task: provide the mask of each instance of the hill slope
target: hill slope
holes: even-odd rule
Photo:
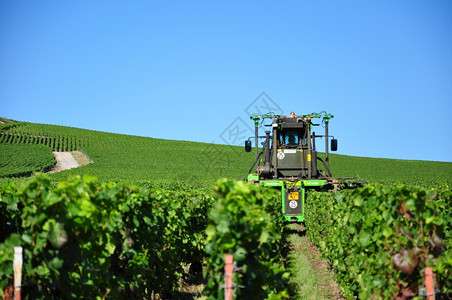
[[[41,144],[46,145],[55,151],[67,151],[80,150],[87,154],[94,163],[78,168],[50,175],[55,179],[66,177],[71,174],[89,174],[97,177],[104,181],[109,181],[147,185],[164,184],[178,182],[188,183],[198,186],[208,185],[219,177],[238,178],[244,178],[254,158],[253,154],[244,152],[241,147],[181,141],[166,140],[94,131],[62,126],[17,122],[5,124],[0,134],[0,144]]]
[[[54,180],[73,174],[89,174],[97,177],[104,181],[108,181],[137,184],[142,186],[157,185],[189,184],[196,186],[208,186],[217,178],[224,177],[236,179],[245,177],[254,159],[254,152],[247,153],[243,151],[242,147],[182,141],[168,140],[118,134],[95,131],[70,127],[22,122],[12,122],[0,124],[0,144],[38,144],[45,145],[56,151],[66,151],[81,150],[95,162],[79,168],[56,173],[51,175]],[[358,157],[333,154],[329,157],[332,174],[338,177],[354,177],[375,182],[394,183],[403,183],[428,186],[432,186],[439,183],[452,185],[452,163],[444,162],[415,161]],[[1,162],[3,167],[6,162]]]

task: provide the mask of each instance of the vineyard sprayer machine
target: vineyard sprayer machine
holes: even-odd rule
[[[323,191],[361,186],[364,182],[358,181],[353,178],[334,178],[331,173],[329,163],[329,145],[332,151],[336,151],[338,143],[336,139],[328,133],[329,122],[334,116],[324,112],[298,115],[293,112],[289,115],[285,116],[273,114],[255,115],[249,117],[254,121],[255,129],[255,136],[245,141],[245,152],[252,152],[252,140],[254,137],[256,154],[255,160],[246,178],[246,182],[279,189],[281,194],[282,211],[287,222],[304,222],[305,214],[305,206],[306,190],[311,189]],[[316,141],[319,137],[325,140],[325,155],[318,155],[316,148]],[[314,120],[320,121],[324,129],[324,134],[318,136],[312,129],[321,124],[315,124]],[[259,136],[259,127],[269,127],[264,136]],[[259,151],[259,139],[263,139],[263,150]],[[271,124],[264,125],[266,119],[272,119]],[[331,136],[331,145],[329,140]]]

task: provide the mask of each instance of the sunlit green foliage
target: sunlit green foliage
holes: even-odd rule
[[[336,192],[309,192],[306,210],[306,222],[308,237],[317,244],[323,254],[334,267],[343,289],[350,297],[357,296],[361,299],[389,299],[411,297],[415,296],[422,284],[423,270],[426,266],[432,266],[441,292],[450,294],[452,290],[450,279],[452,272],[451,241],[450,236],[452,213],[450,209],[452,191],[448,186],[438,190],[434,190],[408,186],[369,185],[363,188]]]
[[[283,279],[284,269],[281,262],[283,242],[282,243],[283,217],[280,207],[280,194],[274,190],[248,184],[243,181],[218,180],[215,186],[220,196],[210,214],[209,225],[206,230],[207,238],[206,248],[208,272],[208,283],[205,291],[210,299],[220,299],[224,293],[224,277],[222,273],[225,254],[233,254],[235,263],[243,271],[235,273],[234,283],[242,287],[235,290],[235,298],[265,299],[269,297],[276,297],[272,299],[281,299],[288,296]]]
[[[214,200],[213,195],[195,191],[190,192],[144,189],[125,185],[105,184],[90,176],[68,178],[59,182],[55,189],[47,176],[37,174],[20,188],[10,184],[3,184],[0,188],[0,218],[2,227],[0,233],[0,296],[6,287],[12,284],[13,248],[20,245],[24,248],[24,268],[22,294],[31,299],[60,298],[64,299],[101,298],[107,296],[114,299],[136,299],[149,298],[156,293],[165,298],[177,289],[179,280],[183,273],[182,264],[199,263],[204,255],[204,231],[207,225],[207,214]]]
[[[13,247],[20,245],[24,248],[24,280],[28,284],[22,288],[23,294],[33,299],[62,298],[94,298],[98,297],[142,299],[156,296],[168,298],[178,289],[180,278],[187,272],[182,266],[200,262],[206,257],[209,280],[206,295],[213,299],[220,297],[224,254],[232,253],[238,266],[243,272],[236,273],[235,282],[244,287],[236,291],[237,295],[277,299],[289,298],[283,280],[285,274],[282,262],[282,214],[279,208],[279,196],[274,190],[247,184],[242,181],[219,180],[215,185],[220,201],[212,189],[210,193],[194,190],[190,192],[147,189],[122,184],[102,183],[92,176],[72,177],[60,181],[55,188],[47,175],[39,174],[20,187],[10,184],[3,184],[0,188],[0,220],[5,220],[2,224],[0,247],[0,295],[12,282]]]

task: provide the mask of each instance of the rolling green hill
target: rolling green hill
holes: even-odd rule
[[[185,184],[197,187],[209,186],[216,178],[223,177],[236,179],[245,177],[254,159],[254,152],[246,153],[242,147],[183,141],[169,140],[118,134],[61,126],[2,120],[0,138],[0,145],[17,144],[23,149],[35,147],[30,145],[44,145],[48,147],[39,148],[47,154],[35,155],[36,161],[49,154],[48,149],[55,151],[67,151],[82,150],[94,163],[85,166],[52,174],[51,178],[55,180],[74,174],[89,174],[97,177],[103,181],[129,183],[141,186],[167,186]],[[434,186],[438,184],[452,184],[452,163],[446,162],[416,161],[359,157],[331,154],[330,159],[331,172],[337,177],[354,177],[372,182],[393,183],[404,183],[413,185]],[[17,165],[20,161],[14,160],[2,154],[0,164],[3,171],[1,181],[10,180],[7,171],[11,164]],[[31,172],[48,170],[48,164],[36,163],[39,167],[30,168]]]

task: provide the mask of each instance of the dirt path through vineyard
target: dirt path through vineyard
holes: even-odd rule
[[[90,160],[86,155],[79,151],[65,152],[60,152],[54,151],[53,153],[57,162],[53,169],[47,173],[53,173],[69,169],[76,168],[80,166],[88,164],[91,162]]]

